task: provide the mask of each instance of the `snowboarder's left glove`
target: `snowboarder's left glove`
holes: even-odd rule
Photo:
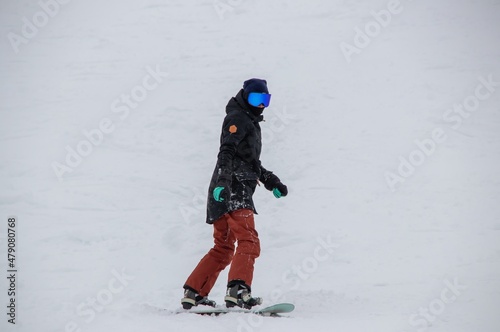
[[[283,184],[280,182],[278,182],[273,190],[273,193],[276,198],[278,198],[286,196],[288,193],[287,186]]]
[[[288,192],[286,185],[282,184],[279,178],[274,174],[270,171],[266,170],[265,168],[261,166],[261,172],[260,181],[264,184],[265,188],[271,191],[273,191],[274,196],[278,198],[286,196]]]

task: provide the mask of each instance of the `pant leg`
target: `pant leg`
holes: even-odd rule
[[[246,285],[251,286],[253,278],[254,266],[255,260],[260,254],[260,243],[256,229],[255,231],[254,215],[253,211],[249,209],[242,209],[229,213],[228,224],[230,229],[237,241],[237,246],[235,255],[234,255],[228,277],[229,281],[238,280],[243,281]]]
[[[228,215],[225,215],[213,223],[214,229],[214,246],[200,261],[186,281],[185,286],[189,287],[196,291],[202,296],[207,296],[214,285],[221,271],[225,269],[230,263],[234,255],[235,243],[235,238],[233,233],[228,224]]]

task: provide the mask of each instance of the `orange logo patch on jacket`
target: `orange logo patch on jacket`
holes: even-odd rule
[[[229,132],[232,134],[237,132],[237,127],[235,125],[231,125],[229,128]]]

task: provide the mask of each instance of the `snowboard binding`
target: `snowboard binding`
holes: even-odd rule
[[[203,305],[205,306],[216,307],[216,302],[212,300],[208,299],[208,297],[204,297],[200,295],[191,289],[187,288],[189,289],[185,289],[184,293],[184,297],[181,301],[182,307],[187,310],[191,309],[194,306]]]
[[[241,308],[247,309],[251,309],[253,307],[257,305],[261,305],[263,302],[262,298],[258,297],[252,297],[250,291],[250,287],[240,283],[238,283],[228,287],[227,292],[225,298],[224,298],[227,308],[231,308],[237,306]]]

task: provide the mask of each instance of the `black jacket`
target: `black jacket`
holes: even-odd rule
[[[271,172],[263,168],[260,161],[260,157],[262,145],[261,138],[261,129],[259,123],[263,120],[263,116],[255,114],[255,110],[245,101],[242,89],[235,97],[231,98],[226,107],[226,116],[223,122],[220,140],[220,148],[217,163],[209,187],[207,205],[207,223],[211,224],[227,213],[233,211],[241,209],[251,209],[257,214],[252,197],[259,180],[270,190],[281,180]],[[214,200],[213,191],[216,186],[224,186],[230,193],[229,198],[220,203]]]

